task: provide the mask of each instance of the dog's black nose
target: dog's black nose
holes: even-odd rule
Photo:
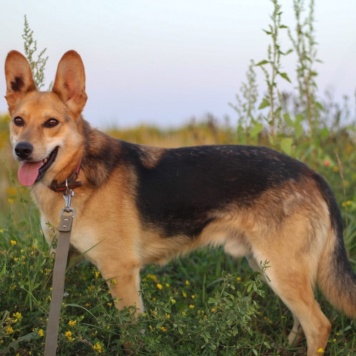
[[[33,147],[31,143],[25,142],[19,142],[15,147],[15,152],[18,157],[22,159],[26,159],[31,155],[33,151]]]

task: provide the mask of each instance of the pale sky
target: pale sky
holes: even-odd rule
[[[251,59],[257,62],[266,58],[269,39],[262,30],[267,28],[273,8],[270,0],[91,0],[0,0],[0,57],[3,62],[8,51],[15,49],[23,52],[22,34],[25,13],[40,49],[47,48],[48,62],[46,70],[46,87],[53,80],[58,61],[65,51],[73,48],[80,53],[86,67],[88,102],[83,115],[94,126],[104,128],[110,126],[126,127],[144,123],[168,127],[184,124],[193,116],[200,118],[209,112],[222,119],[227,114],[233,123],[237,116],[228,103],[233,103]],[[316,38],[319,44],[318,53],[323,63],[317,66],[319,74],[317,81],[321,92],[331,88],[339,95],[346,94],[353,96],[356,88],[356,0],[315,0]],[[284,23],[294,29],[293,0],[281,0]],[[0,71],[0,113],[6,112],[4,72]],[[291,56],[281,63],[293,79],[295,62]],[[264,78],[257,67],[261,93],[263,89]],[[292,90],[288,83],[284,83],[285,88]]]

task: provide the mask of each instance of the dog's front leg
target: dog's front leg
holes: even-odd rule
[[[114,272],[111,265],[109,271],[104,268],[100,270],[103,277],[107,282],[116,305],[119,310],[122,310],[126,307],[136,307],[135,316],[143,312],[143,303],[139,292],[140,280],[140,269],[138,263],[132,262],[127,262],[126,264],[117,264]]]
[[[140,269],[137,263],[127,263],[117,266],[117,272],[101,270],[102,275],[106,280],[112,295],[115,301],[116,306],[119,310],[123,310],[126,307],[136,307],[134,314],[136,316],[143,312],[143,305],[141,297],[139,293],[140,277]],[[132,355],[136,354],[136,349],[131,341],[123,341],[123,347],[126,355]]]

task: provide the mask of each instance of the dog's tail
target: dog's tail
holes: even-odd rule
[[[350,263],[348,259],[343,239],[343,232],[341,215],[334,196],[330,188],[324,180],[318,175],[317,181],[324,198],[328,205],[331,223],[331,231],[321,255],[318,267],[318,275],[317,279],[318,287],[330,303],[337,309],[349,317],[356,319],[356,275],[353,271]]]

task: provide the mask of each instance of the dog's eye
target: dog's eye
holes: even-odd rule
[[[51,128],[56,126],[60,123],[59,122],[57,119],[51,118],[49,119],[44,123],[44,127],[49,128]]]
[[[16,126],[20,127],[24,126],[25,122],[24,122],[23,118],[19,117],[15,117],[13,120],[13,122],[15,125]]]

